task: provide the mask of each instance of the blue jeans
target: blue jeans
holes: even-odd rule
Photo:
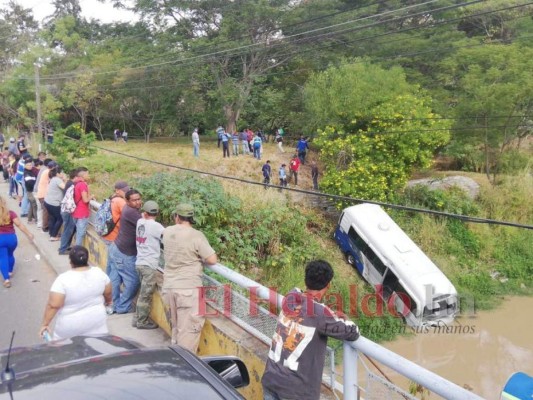
[[[5,233],[0,235],[0,268],[2,276],[6,280],[11,279],[9,275],[12,271],[15,263],[15,259],[13,254],[18,244],[17,237],[15,233]]]
[[[21,213],[22,215],[26,215],[28,214],[30,205],[26,189],[23,183],[21,186],[22,187],[23,195],[21,206]]]
[[[129,256],[122,253],[113,242],[109,248],[108,256],[111,261],[111,271],[110,278],[112,286],[112,294],[114,311],[120,314],[127,313],[132,311],[132,302],[136,295],[140,285],[139,277],[135,267],[136,260],[136,256]],[[122,283],[124,285],[123,292],[119,291]]]
[[[261,155],[260,152],[261,148],[259,147],[254,147],[254,158],[256,158],[260,160],[261,159]]]
[[[68,247],[71,245],[72,239],[76,228],[76,224],[74,219],[70,213],[62,212],[61,215],[63,222],[63,232],[61,236],[61,240],[60,243],[59,252],[62,253],[66,252]]]
[[[12,175],[9,179],[9,196],[18,195],[18,185],[13,176]]]
[[[193,153],[194,157],[199,157],[199,152],[200,144],[198,143],[193,143]]]
[[[89,219],[90,218],[73,218],[75,222],[76,230],[76,245],[83,245],[83,240],[85,236]]]

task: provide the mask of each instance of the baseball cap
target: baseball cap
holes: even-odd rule
[[[15,142],[15,138],[13,137],[11,137],[9,141],[11,142]]]
[[[183,217],[194,217],[194,207],[190,204],[185,203],[181,203],[176,207],[175,214],[176,214]]]
[[[143,205],[142,210],[150,214],[156,214],[159,212],[159,208],[158,204],[154,201],[148,201]]]
[[[53,161],[50,161],[47,166],[50,169],[54,168],[58,166],[57,162]]]
[[[130,188],[127,182],[123,181],[117,181],[115,184],[115,189],[117,190],[121,190],[125,192],[129,191],[130,189]]]

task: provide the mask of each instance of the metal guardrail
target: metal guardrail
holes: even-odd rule
[[[469,400],[483,400],[483,398],[439,376],[362,336],[354,342],[344,341],[343,346],[343,386],[334,381],[334,367],[332,370],[330,386],[342,391],[345,400],[359,400],[359,392],[361,388],[358,382],[358,365],[359,353],[366,355],[442,397],[446,399]],[[247,291],[252,290],[257,297],[281,309],[284,296],[274,292],[270,289],[246,277],[231,269],[220,264],[205,267]],[[250,333],[268,344],[269,336],[249,324],[241,318],[236,318],[232,310],[230,319]],[[258,306],[258,317],[264,321],[273,317],[265,310]],[[216,286],[220,283],[206,275],[203,282]],[[249,305],[249,300],[238,294],[232,292],[232,296]],[[91,201],[91,210],[97,210],[100,205],[97,201]],[[221,313],[226,311],[222,308],[218,308]],[[95,213],[91,213],[91,223]]]
[[[354,342],[345,341],[343,345],[343,392],[345,400],[357,400],[359,390],[357,368],[359,353],[366,355],[435,393],[447,399],[470,400],[483,400],[483,398],[402,357],[362,336]],[[274,300],[277,307],[281,307],[283,296],[277,293],[273,298],[271,290],[244,276],[220,264],[206,267],[219,275],[245,289],[253,288],[258,297],[268,301]]]

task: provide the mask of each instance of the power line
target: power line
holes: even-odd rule
[[[355,198],[345,196],[341,196],[306,190],[284,187],[279,187],[279,189],[294,192],[301,193],[313,196],[345,201],[353,203],[367,203],[379,205],[386,208],[422,213],[444,217],[457,219],[466,222],[495,225],[507,226],[526,229],[533,230],[533,225],[528,225],[505,221],[501,221],[464,215],[431,210],[395,204]],[[239,178],[217,174],[212,172],[202,171],[161,162],[127,154],[94,145],[91,146],[101,150],[137,160],[192,173],[205,175],[238,182],[266,187],[270,187],[271,185]],[[68,139],[75,140],[73,137]]]
[[[289,39],[339,26],[371,18],[379,17],[400,11],[432,3],[439,0],[430,0],[426,2],[401,8],[370,16],[366,16],[361,18],[303,32],[277,39],[272,40],[273,44],[268,44],[265,42],[254,43],[240,46],[234,48],[219,50],[214,52],[202,54],[185,58],[181,58],[158,63],[155,63],[137,67],[129,67],[128,71],[147,68],[159,67],[165,65],[173,64],[215,56],[223,54],[228,55],[229,52],[238,50],[249,49],[255,47],[267,45],[269,49],[282,45]],[[442,11],[446,11],[479,3],[485,0],[473,0],[468,2],[458,4],[420,12],[402,17],[381,21],[355,28],[349,29],[366,29],[390,22],[397,22],[401,19],[410,18],[414,16]],[[61,79],[67,79],[76,76],[77,72],[44,76],[40,80]],[[122,70],[116,70],[93,72],[94,75],[108,74],[122,72]],[[318,39],[325,34],[309,37],[298,40],[309,40]],[[232,54],[230,52],[229,56],[236,56],[240,53]],[[342,31],[339,33],[346,33],[346,31]],[[331,33],[326,34],[331,36]]]
[[[344,43],[344,44],[356,42],[360,43],[360,42],[378,37],[383,37],[418,29],[434,28],[436,25],[440,26],[464,19],[466,17],[461,17],[442,21],[440,21],[430,26],[420,26],[402,29],[403,30],[392,31],[380,34],[358,38],[352,40]],[[496,10],[488,11],[469,15],[468,18],[480,16],[508,10],[533,4],[533,2],[522,5],[507,7]],[[292,53],[282,54],[285,56],[291,56],[306,53],[304,52],[316,51],[316,47],[310,49],[293,51]],[[154,88],[187,86],[190,84],[185,84],[166,85],[154,86],[150,86],[145,88]],[[400,54],[392,56],[379,58],[382,60],[394,59],[402,57],[409,56],[409,54]],[[441,52],[443,49],[434,49],[423,52],[411,53],[413,55]],[[139,87],[133,88],[121,88],[111,89],[111,91],[126,91],[139,89]],[[468,45],[463,47],[470,47],[493,44],[495,41],[491,42],[484,42],[480,44]],[[150,78],[131,81],[125,81],[128,82],[146,82],[159,78]],[[318,47],[319,48],[335,46],[336,44],[327,43]],[[411,37],[397,39],[396,41],[410,40]],[[451,47],[443,50],[453,50],[462,47]],[[527,16],[513,18],[507,20],[512,20],[527,17]],[[269,75],[270,76],[278,75],[274,73]],[[520,38],[515,38],[516,40],[520,40]],[[192,63],[193,66],[196,63]]]

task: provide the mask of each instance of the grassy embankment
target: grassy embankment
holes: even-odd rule
[[[372,340],[390,340],[398,333],[401,322],[389,316],[374,318],[360,315],[361,297],[372,291],[344,260],[331,238],[336,223],[307,205],[300,196],[289,195],[257,186],[225,180],[215,179],[213,185],[220,183],[231,201],[239,202],[239,219],[252,215],[261,209],[274,216],[263,229],[271,236],[256,256],[242,259],[257,260],[239,264],[228,253],[233,254],[225,237],[214,245],[223,262],[266,285],[276,287],[282,294],[294,286],[303,287],[303,265],[309,258],[323,257],[331,262],[337,272],[332,290],[341,294],[347,311],[350,285],[358,292],[358,315],[354,318]],[[461,294],[474,296],[477,308],[489,308],[497,305],[502,296],[509,294],[533,295],[533,232],[515,228],[462,223],[420,215],[394,213],[393,217],[453,282]],[[261,182],[261,167],[266,158],[271,160],[276,183],[279,164],[289,162],[292,152],[278,153],[275,144],[266,144],[262,162],[248,156],[224,158],[214,142],[203,142],[199,159],[193,159],[191,146],[185,139],[146,144],[138,142],[119,144],[108,142],[98,145],[129,154],[200,171],[207,171],[226,176],[245,178],[257,182]],[[533,224],[533,183],[530,175],[525,173],[519,176],[503,178],[501,184],[493,187],[485,183],[483,176],[469,175],[483,184],[477,204],[479,216],[529,224]],[[82,162],[92,171],[93,190],[99,200],[110,194],[114,182],[119,179],[125,179],[132,183],[150,177],[159,172],[167,172],[176,175],[184,174],[175,169],[151,164],[103,151]],[[253,218],[245,222],[232,220],[231,216],[223,228],[217,228],[216,235],[230,235],[231,228],[241,231],[259,232],[261,223]],[[311,189],[310,167],[305,165],[300,172],[299,187]],[[296,241],[289,237],[292,232],[307,236]],[[290,226],[291,221],[301,221],[306,226]],[[206,180],[213,179],[203,175],[199,175]]]

